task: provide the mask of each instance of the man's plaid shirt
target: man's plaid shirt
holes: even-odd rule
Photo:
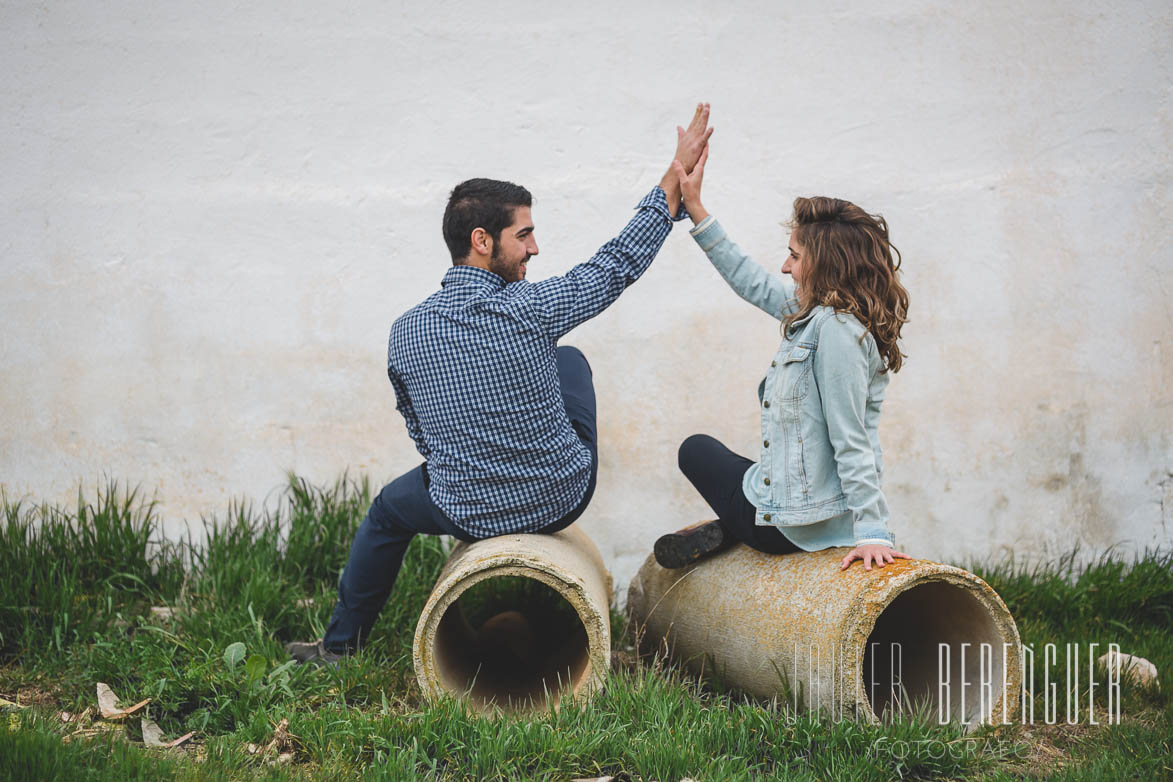
[[[567,417],[559,387],[555,355],[558,338],[605,309],[646,270],[670,232],[672,223],[664,193],[658,186],[637,205],[637,214],[617,237],[603,245],[591,259],[572,268],[566,275],[532,283],[524,280],[508,284],[494,273],[472,266],[453,266],[444,276],[441,289],[397,319],[391,328],[387,370],[407,429],[427,463],[432,499],[458,526],[478,538],[502,534],[535,531],[575,509],[585,493],[590,474],[590,452],[575,433]]]

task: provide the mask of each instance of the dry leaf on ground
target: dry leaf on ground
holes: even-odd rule
[[[86,707],[80,714],[76,714],[66,711],[60,712],[60,717],[63,723],[78,725],[82,725],[87,723],[92,720],[92,707]]]
[[[116,705],[119,699],[107,684],[99,682],[96,686],[99,709],[103,719],[114,720],[122,719],[134,713],[150,702],[149,698],[125,709],[120,708]]]
[[[88,706],[79,714],[73,715],[71,722],[76,728],[84,728],[91,725],[94,720],[94,711],[92,707]]]
[[[125,738],[125,731],[122,725],[108,722],[101,722],[95,724],[88,728],[80,728],[71,734],[62,737],[63,743],[68,743],[76,738],[91,738],[102,735],[110,735],[119,738]]]
[[[148,746],[155,747],[163,747],[167,745],[162,741],[163,736],[163,731],[155,722],[144,716],[141,720],[143,743]]]
[[[263,747],[254,743],[246,744],[245,753],[252,755],[260,755],[269,762],[283,764],[292,762],[295,756],[295,737],[288,730],[288,719],[283,719],[275,726],[272,740]]]
[[[146,717],[142,717],[141,721],[143,740],[145,746],[161,748],[171,748],[176,747],[188,740],[194,735],[194,731],[188,733],[178,738],[171,741],[163,741],[163,730],[153,721]]]

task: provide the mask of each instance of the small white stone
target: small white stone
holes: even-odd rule
[[[1159,686],[1158,671],[1155,665],[1150,661],[1144,658],[1113,650],[1100,656],[1097,661],[1110,670],[1114,665],[1118,665],[1121,679],[1132,678],[1136,683],[1148,686]]]

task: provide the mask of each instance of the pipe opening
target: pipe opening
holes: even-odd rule
[[[534,578],[514,575],[483,578],[466,589],[446,610],[436,629],[434,653],[436,677],[445,690],[468,697],[476,707],[485,708],[495,705],[507,711],[555,706],[564,695],[572,695],[590,674],[589,642],[585,624],[574,607],[557,590]]]
[[[914,586],[898,595],[880,614],[866,644],[861,678],[870,707],[878,717],[891,710],[907,712],[927,708],[930,718],[968,723],[988,716],[1004,695],[1003,676],[1007,669],[1003,655],[1004,638],[988,608],[969,589],[939,581]],[[1016,654],[1018,649],[1008,646],[1004,654]],[[983,659],[982,644],[988,644]],[[939,644],[947,644],[943,652]]]

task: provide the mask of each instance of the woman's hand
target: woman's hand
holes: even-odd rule
[[[841,571],[847,569],[853,561],[857,559],[863,561],[865,570],[872,570],[871,565],[874,560],[877,567],[884,567],[886,562],[894,562],[895,558],[911,559],[911,557],[905,553],[897,551],[885,545],[877,544],[867,544],[856,547],[844,557],[841,563]]]
[[[695,166],[689,174],[678,160],[674,160],[672,165],[678,179],[683,201],[694,224],[698,224],[708,216],[708,212],[701,203],[700,198],[705,165],[709,154],[709,146],[706,144]]]

